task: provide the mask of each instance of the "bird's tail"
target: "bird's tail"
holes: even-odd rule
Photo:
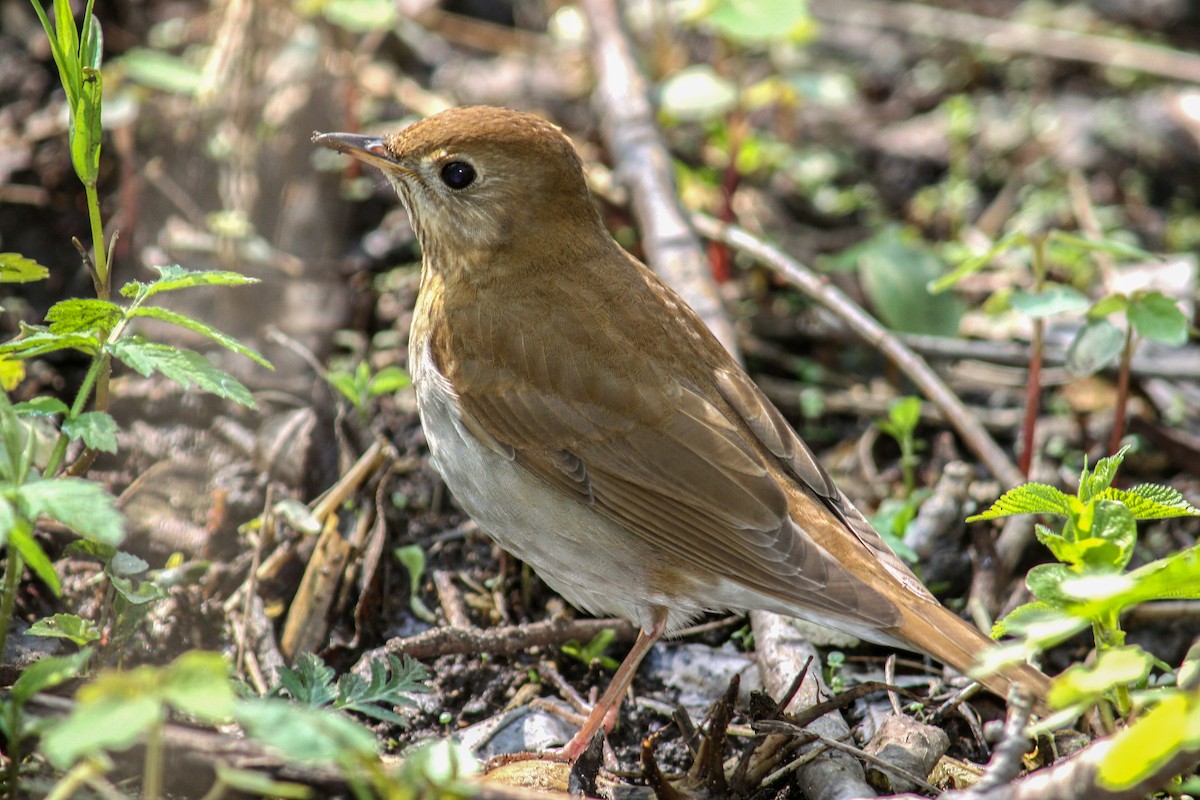
[[[958,616],[935,601],[907,604],[902,607],[903,623],[895,635],[913,644],[933,658],[965,674],[973,673],[984,653],[996,646],[996,642]],[[1050,678],[1029,664],[1019,663],[1009,665],[989,675],[978,675],[977,678],[988,690],[1005,699],[1013,685],[1019,684],[1034,697],[1034,713],[1045,716],[1048,712],[1046,701]]]

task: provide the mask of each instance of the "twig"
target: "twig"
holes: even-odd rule
[[[1005,54],[1019,53],[1117,67],[1151,75],[1192,82],[1200,82],[1200,57],[1194,54],[1117,38],[1086,34],[954,11],[946,8],[886,0],[811,0],[809,7],[815,17],[829,23],[893,30],[960,42]]]
[[[1030,719],[1033,697],[1015,687],[1008,695],[1008,714],[1000,742],[995,748],[983,776],[973,787],[977,791],[984,792],[1011,781],[1019,775],[1023,767],[1023,756],[1030,748],[1031,740],[1026,730]]]
[[[724,224],[707,215],[693,214],[692,222],[703,236],[720,240],[760,260],[836,315],[868,343],[886,356],[939,408],[967,445],[983,462],[987,469],[1003,483],[1014,486],[1024,482],[1023,477],[1007,455],[970,413],[963,403],[926,362],[850,299],[845,293],[786,254],[739,227]]]
[[[638,222],[647,263],[675,289],[731,353],[736,353],[736,334],[724,311],[702,248],[678,206],[670,156],[660,137],[648,97],[646,81],[637,68],[630,43],[624,33],[615,0],[585,0],[582,4],[593,35],[592,53],[597,85],[594,95],[604,137],[615,164],[615,175],[629,189]]]
[[[555,646],[571,640],[589,641],[603,630],[614,630],[619,641],[631,641],[636,637],[637,629],[626,620],[612,619],[603,620],[583,619],[570,621],[550,621],[518,626],[501,627],[489,629],[470,629],[436,628],[412,637],[390,639],[384,646],[364,653],[353,669],[358,674],[369,675],[369,664],[390,654],[407,654],[419,660],[430,659],[450,654],[467,655],[486,653],[497,655],[510,655],[538,646]]]

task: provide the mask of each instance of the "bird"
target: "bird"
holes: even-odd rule
[[[939,603],[839,488],[796,432],[686,303],[667,284],[612,239],[588,190],[582,159],[561,129],[535,114],[487,105],[446,109],[384,137],[347,133],[314,133],[313,142],[376,166],[397,191],[422,250],[422,270],[408,347],[409,367],[431,461],[460,505],[501,547],[530,565],[549,587],[586,613],[622,616],[641,628],[636,641],[577,734],[558,753],[564,760],[575,760],[602,729],[609,730],[639,664],[654,643],[710,611],[759,609],[804,618],[879,644],[921,652],[965,674],[995,642]],[[982,684],[1002,697],[1019,682],[1043,711],[1049,677],[1023,662],[981,678]]]

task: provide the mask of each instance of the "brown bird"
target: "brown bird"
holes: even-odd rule
[[[637,641],[583,727],[561,753],[573,760],[617,707],[642,657],[659,637],[677,630],[708,610],[762,609],[808,619],[877,643],[921,651],[963,672],[994,642],[938,603],[838,488],[783,417],[676,293],[611,238],[589,195],[580,158],[561,130],[537,116],[499,108],[467,107],[439,113],[385,138],[340,133],[318,134],[313,140],[380,168],[403,199],[423,252],[423,270],[408,352],[421,420],[437,468],[461,505],[501,546],[532,566],[549,586],[582,610],[625,617],[642,627]],[[1001,697],[1017,681],[1044,699],[1048,678],[1032,667],[1017,665],[982,681]]]

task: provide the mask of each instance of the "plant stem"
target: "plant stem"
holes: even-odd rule
[[[6,549],[6,558],[3,595],[0,599],[0,653],[3,653],[11,621],[20,579],[24,566],[23,559],[14,546],[9,545]],[[19,519],[17,524],[22,524]]]
[[[1018,467],[1027,479],[1030,475],[1034,451],[1034,440],[1036,424],[1040,408],[1040,375],[1043,361],[1044,321],[1040,319],[1034,320],[1025,408],[1022,426],[1022,445]]]
[[[91,394],[92,388],[102,371],[107,375],[107,369],[103,369],[108,363],[109,357],[101,351],[93,357],[93,361],[81,384],[69,413],[69,419],[74,419],[82,413]],[[48,477],[55,475],[64,458],[69,439],[68,435],[60,433],[54,449],[46,466],[43,474]]]
[[[144,766],[143,787],[143,800],[157,800],[161,797],[163,788],[163,764],[164,748],[162,722],[150,726],[147,738]]]
[[[1119,450],[1125,430],[1125,423],[1129,390],[1132,354],[1134,349],[1134,330],[1132,324],[1127,322],[1125,342],[1119,367],[1116,403],[1113,426],[1109,442],[1108,455],[1114,454]]]
[[[96,289],[99,298],[106,301],[110,299],[110,281],[102,220],[100,216],[100,207],[96,186],[85,183],[85,188],[93,245],[93,260],[96,273],[95,277]]]

